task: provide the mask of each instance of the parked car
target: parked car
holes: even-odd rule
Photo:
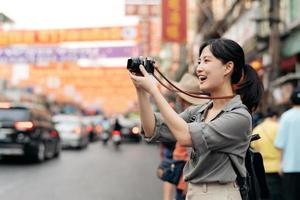
[[[70,114],[59,114],[52,117],[55,124],[55,127],[58,131],[60,135],[62,144],[62,147],[69,147],[84,148],[88,146],[89,142],[88,132],[87,132],[82,120],[81,116]]]
[[[61,149],[60,137],[52,122],[50,113],[44,108],[33,105],[27,105],[7,103],[0,103],[0,156],[24,156],[29,159],[39,162],[41,162],[47,158],[58,157],[60,153]]]

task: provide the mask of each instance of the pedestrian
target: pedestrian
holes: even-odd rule
[[[253,130],[253,134],[258,134],[261,138],[260,140],[254,141],[250,144],[254,149],[260,152],[263,158],[267,184],[270,192],[270,200],[283,200],[282,189],[282,179],[280,175],[280,151],[274,146],[274,142],[278,131],[279,125],[278,121],[279,113],[272,108],[268,108],[266,116],[260,124],[256,126]]]
[[[199,83],[197,78],[193,75],[186,72],[178,83],[177,82],[173,83],[182,90],[191,92],[195,93],[199,93],[200,91]],[[198,105],[203,104],[208,101],[206,100],[197,98],[188,96],[188,95],[182,93],[178,93],[176,97],[176,102],[178,106],[176,111],[181,112],[193,105]],[[176,144],[175,148],[173,152],[173,160],[188,162],[188,152],[189,151],[187,147],[180,145],[180,143],[176,142]],[[176,194],[175,199],[178,200],[185,200],[186,196],[187,188],[187,184],[184,180],[182,175],[182,171],[181,170],[180,175],[181,177],[179,182],[176,186]]]
[[[294,89],[291,95],[290,100],[292,104],[292,108],[283,113],[280,119],[279,125],[279,129],[278,134],[275,140],[275,145],[281,152],[281,169],[283,176],[283,191],[285,200],[300,200],[300,158],[299,154],[300,150],[300,93],[300,87]]]
[[[160,148],[161,160],[171,160],[173,156],[173,150],[174,152],[176,142],[172,141],[173,142],[161,142],[160,144]],[[174,185],[166,181],[164,181],[163,184],[163,200],[173,200],[174,198]],[[175,105],[174,102],[170,101],[169,104],[170,106],[174,108]]]
[[[173,155],[173,152],[175,148],[175,142],[161,142],[160,145],[161,154],[161,158],[162,160],[167,159],[169,160],[172,159]],[[164,181],[163,184],[163,200],[173,200],[174,192],[174,185],[166,181]]]
[[[193,148],[189,159],[184,168],[184,180],[188,182],[187,200],[212,199],[222,200],[227,199],[240,200],[241,196],[235,181],[237,176],[230,161],[229,156],[244,177],[246,173],[245,162],[245,153],[250,143],[250,138],[252,130],[252,125],[251,112],[255,110],[259,103],[263,92],[263,88],[256,72],[250,65],[245,64],[245,61],[243,49],[234,41],[227,39],[216,39],[205,42],[199,49],[199,54],[198,65],[196,71],[199,81],[200,90],[210,95],[214,99],[200,106],[190,107],[180,114],[178,114],[169,106],[150,76],[142,65],[139,66],[143,76],[137,76],[132,73],[129,74],[136,88],[143,131],[142,132],[149,141],[178,141],[181,145]],[[161,113],[154,113],[149,100],[149,94],[159,109]],[[222,97],[220,100],[216,97]]]

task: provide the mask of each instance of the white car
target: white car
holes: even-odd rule
[[[53,122],[54,120],[56,130],[59,132],[61,138],[61,142],[63,147],[69,147],[84,148],[88,146],[89,142],[88,134],[83,124],[81,116],[76,115],[64,114],[61,114],[53,116]]]

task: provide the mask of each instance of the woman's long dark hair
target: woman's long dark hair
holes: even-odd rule
[[[227,39],[219,38],[221,39],[216,39],[210,40],[201,45],[199,52],[199,57],[206,46],[209,46],[210,50],[214,56],[218,59],[224,64],[230,61],[234,62],[234,67],[233,72],[231,78],[231,82],[235,87],[235,93],[240,95],[243,103],[246,105],[250,112],[254,111],[258,106],[263,94],[263,86],[255,70],[249,65],[245,63],[245,59],[244,52],[240,45],[235,42],[235,41]]]

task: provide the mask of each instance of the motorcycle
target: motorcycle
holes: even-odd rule
[[[103,130],[100,136],[101,142],[102,140],[103,145],[107,145],[108,140],[109,142],[110,136],[110,124],[108,120],[108,119],[105,118],[103,121],[102,126]]]
[[[101,133],[101,140],[103,144],[103,145],[107,145],[107,143],[110,137],[110,134],[106,131],[105,131]]]
[[[116,130],[112,131],[112,142],[114,145],[116,149],[118,149],[120,144],[121,144],[121,132],[119,130]]]

